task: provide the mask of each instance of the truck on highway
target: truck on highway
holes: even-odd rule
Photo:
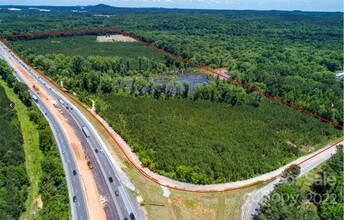
[[[38,101],[39,101],[37,96],[36,95],[32,95],[33,98],[36,103],[38,103]]]
[[[90,133],[86,126],[82,126],[82,130],[84,134],[86,137],[87,138],[91,137],[90,136]]]

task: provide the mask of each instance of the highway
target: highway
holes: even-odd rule
[[[31,74],[37,79],[37,82],[46,87],[52,97],[57,100],[62,100],[59,106],[78,137],[80,139],[85,152],[91,162],[95,165],[93,171],[97,186],[99,191],[106,201],[105,209],[107,214],[108,219],[129,219],[132,212],[136,219],[144,219],[144,215],[141,208],[138,205],[128,189],[124,186],[120,171],[101,139],[92,125],[80,111],[59,92],[53,89],[48,81],[39,78],[37,73],[26,66]],[[325,147],[306,156],[301,157],[294,161],[269,173],[247,180],[223,184],[203,185],[198,185],[176,182],[180,188],[204,191],[213,189],[218,190],[222,188],[227,189],[248,185],[260,181],[265,181],[276,176],[292,164],[297,164],[304,161],[300,166],[301,170],[300,176],[304,175],[329,158],[336,151],[335,146],[323,152]],[[274,185],[280,181],[280,177],[258,189],[249,194],[242,208],[242,219],[253,219],[256,214],[259,207],[259,203],[263,202],[263,197],[269,194],[274,189]],[[85,126],[90,134],[86,136],[81,128]],[[323,151],[321,154],[317,155],[320,151]],[[318,156],[313,157],[314,154]]]
[[[103,184],[107,184],[103,188],[99,189],[107,202],[107,206],[105,208],[106,212],[113,212],[115,208],[119,211],[118,214],[122,219],[129,218],[130,213],[134,213],[135,219],[144,219],[144,215],[134,198],[131,195],[130,191],[122,185],[117,171],[117,167],[114,166],[104,148],[105,145],[90,123],[87,120],[72,104],[65,99],[57,92],[53,90],[54,96],[59,100],[63,100],[64,105],[63,106],[64,112],[68,112],[70,116],[68,119],[73,128],[74,128],[77,135],[80,139],[86,153],[94,166],[94,170],[99,170],[99,172],[95,172],[95,177]],[[82,127],[86,127],[90,134],[87,138],[82,130]],[[116,207],[111,207],[109,200],[115,198],[113,202]],[[106,188],[113,189],[106,192]],[[114,194],[117,190],[118,196]],[[112,214],[116,216],[116,212]],[[110,177],[113,180],[110,182]]]
[[[58,142],[59,150],[63,163],[64,169],[66,174],[69,191],[70,205],[71,205],[72,215],[76,219],[89,219],[87,208],[87,204],[85,199],[84,190],[82,184],[82,182],[77,174],[79,173],[71,147],[62,129],[59,125],[57,121],[46,106],[40,104],[41,100],[38,98],[37,104],[42,112],[48,113],[45,116],[49,122],[51,128],[52,128],[57,144]],[[75,195],[77,199],[76,202],[72,200]],[[75,169],[76,175],[72,175]]]
[[[281,178],[279,177],[262,187],[252,192],[248,195],[242,208],[242,219],[247,220],[258,219],[257,216],[259,208],[260,208],[259,203],[263,202],[265,196],[269,195],[273,190],[276,184],[280,182]],[[309,155],[300,158],[293,163],[296,164],[306,159],[307,158],[312,157],[312,158],[303,163],[299,165],[301,169],[300,177],[306,174],[330,158],[336,151],[336,147],[332,147],[325,151],[322,151],[330,146],[327,146]],[[344,144],[343,140],[335,145]]]
[[[144,213],[128,189],[122,184],[123,178],[123,174],[120,169],[111,156],[105,145],[92,125],[80,111],[60,93],[53,88],[48,81],[46,81],[36,72],[14,55],[2,44],[1,54],[6,55],[2,57],[12,57],[12,61],[16,61],[20,65],[24,67],[28,73],[32,75],[35,79],[37,83],[41,84],[53,99],[58,100],[58,107],[63,115],[71,126],[81,143],[85,154],[93,165],[92,173],[97,184],[98,190],[102,198],[107,219],[144,219]],[[82,192],[81,180],[72,174],[75,166],[75,160],[69,144],[58,123],[46,106],[45,106],[38,100],[38,105],[43,113],[47,113],[46,116],[50,123],[54,131],[55,138],[56,138],[63,161],[66,174],[68,183],[73,183],[74,179],[78,179],[79,185],[68,184],[69,188],[73,219],[87,219],[89,216],[84,216],[86,212],[86,206],[85,197]],[[72,198],[75,194],[77,197],[76,208],[73,204]],[[82,130],[83,126],[90,132],[87,137]],[[35,91],[31,91],[33,95]]]
[[[106,176],[109,181],[107,181],[109,188],[112,188],[112,196],[115,196],[117,198],[115,202],[117,207],[119,207],[124,217],[129,217],[130,213],[132,213],[140,219],[144,219],[144,213],[136,210],[140,210],[137,203],[134,198],[131,194],[129,190],[121,184],[120,178],[118,178],[119,175],[116,168],[114,167],[109,158],[108,155],[102,146],[106,146],[99,137],[95,135],[95,129],[90,127],[92,126],[86,122],[85,118],[81,117],[81,114],[77,114],[78,110],[71,112],[72,117],[76,120],[74,120],[81,131],[83,126],[87,127],[90,132],[90,136],[87,139],[89,145],[93,147],[87,148],[92,150],[87,154],[93,156],[93,157],[101,167],[102,171]],[[117,191],[120,195],[113,195]],[[110,182],[109,178],[112,178],[112,181]]]
[[[57,144],[62,161],[63,166],[66,177],[69,195],[70,200],[71,212],[73,219],[77,219],[84,220],[89,219],[83,187],[82,182],[78,175],[73,175],[74,170],[78,173],[78,169],[75,161],[74,154],[72,153],[70,145],[66,136],[58,122],[51,112],[46,106],[42,104],[41,99],[37,96],[38,100],[36,104],[48,121],[50,126],[52,130]],[[9,63],[6,57],[8,56],[2,56],[1,54],[7,54],[4,47],[1,43],[0,47],[0,58],[1,58]],[[13,71],[14,75],[15,75],[19,82],[25,82],[16,71]],[[30,87],[30,93],[35,95],[35,93]],[[77,200],[75,203],[72,198],[76,196]]]

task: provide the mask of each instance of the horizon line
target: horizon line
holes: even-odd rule
[[[101,4],[89,5],[43,5],[35,4],[37,5],[25,4],[18,5],[12,4],[0,4],[0,8],[2,6],[8,7],[6,6],[17,7],[28,7],[32,6],[37,7],[92,7],[100,5],[106,6],[114,8],[135,9],[158,9],[179,10],[211,10],[215,11],[217,10],[228,11],[272,11],[293,12],[320,12],[325,13],[323,12],[338,13],[343,13],[344,11],[344,10],[334,11],[326,10],[322,11],[318,10],[312,10],[290,9],[252,9],[246,8],[248,9],[220,8],[194,8],[172,7],[144,6],[118,6],[103,4],[99,3]]]

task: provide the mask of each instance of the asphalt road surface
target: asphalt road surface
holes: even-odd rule
[[[264,196],[266,196],[272,192],[276,184],[280,182],[282,178],[278,178],[273,181],[262,187],[250,193],[246,199],[244,204],[242,207],[242,219],[246,220],[257,219],[257,216],[259,208],[259,203],[262,203],[264,199]],[[308,160],[300,165],[301,169],[301,173],[300,173],[299,177],[304,175],[327,160],[337,151],[335,146],[317,155],[316,154],[329,146],[327,146],[309,155],[300,158],[293,163],[296,164],[312,156],[312,155],[316,155],[316,156]],[[342,141],[336,145],[344,144],[344,141]]]
[[[144,219],[143,212],[130,192],[121,182],[121,178],[119,178],[118,165],[114,164],[114,160],[111,160],[108,151],[103,148],[104,144],[89,121],[66,99],[60,93],[56,91],[43,79],[38,74],[10,52],[2,43],[0,46],[0,54],[4,55],[3,57],[11,56],[13,61],[15,61],[24,67],[28,73],[32,74],[38,83],[45,87],[50,96],[59,101],[59,106],[62,111],[64,116],[73,128],[83,147],[85,153],[94,166],[92,173],[95,179],[99,193],[100,193],[105,201],[104,209],[106,213],[107,219],[131,219],[130,214],[135,216],[135,219]],[[45,106],[38,100],[37,104],[48,119],[52,128],[59,147],[60,152],[63,162],[69,188],[71,206],[73,219],[88,219],[86,207],[85,197],[83,193],[81,182],[77,175],[73,175],[73,170],[76,170],[76,165],[71,148],[63,132],[63,130],[50,112],[48,107]],[[83,125],[87,128],[90,134],[87,138],[82,130]],[[76,202],[72,201],[75,195],[77,199]],[[14,71],[17,77],[20,76]],[[34,90],[30,92],[34,95]]]
[[[73,128],[81,143],[85,153],[94,166],[92,170],[94,176],[100,193],[105,200],[105,211],[109,219],[130,219],[131,212],[135,217],[135,219],[144,219],[144,214],[143,212],[130,192],[121,182],[118,174],[103,146],[105,145],[96,133],[95,129],[92,126],[87,120],[68,100],[64,99],[62,95],[56,91],[52,89],[50,94],[58,100],[62,100],[63,104],[59,103],[62,110],[69,123]],[[86,127],[90,134],[87,138],[82,130],[82,127]],[[39,80],[46,86],[49,87],[43,80]]]
[[[51,114],[50,109],[43,105],[39,97],[37,96],[38,100],[36,103],[38,107],[47,119],[52,130],[57,144],[62,161],[66,177],[69,194],[71,210],[72,217],[73,219],[84,220],[89,219],[88,213],[83,190],[82,182],[78,175],[72,175],[74,170],[78,173],[77,166],[72,152],[71,147],[66,136],[58,122],[58,120]],[[13,73],[20,82],[25,82],[15,70]],[[0,48],[0,54],[4,54],[4,48],[1,43]],[[3,60],[7,61],[5,54],[4,56],[0,55]],[[36,93],[30,89],[31,95]],[[76,200],[74,203],[73,198],[76,195]]]

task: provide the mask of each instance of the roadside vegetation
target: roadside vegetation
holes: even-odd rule
[[[25,154],[25,161],[26,169],[28,177],[30,184],[28,188],[28,194],[27,199],[25,203],[25,211],[20,217],[20,219],[29,219],[30,213],[34,212],[38,213],[41,207],[40,206],[39,186],[42,175],[41,160],[42,162],[43,155],[39,147],[39,139],[38,132],[34,123],[30,119],[28,115],[28,108],[21,102],[16,94],[7,86],[5,82],[1,80],[0,83],[3,86],[8,97],[11,101],[17,112],[17,115],[20,122],[23,139],[23,147]]]
[[[198,72],[176,60],[150,52],[143,48],[136,49],[136,44],[119,44],[96,43],[93,36],[54,37],[45,39],[21,40],[10,42],[28,60],[59,84],[63,80],[64,87],[89,106],[91,98],[96,101],[98,111],[133,147],[145,165],[156,171],[183,181],[202,182],[219,182],[251,176],[280,165],[314,149],[314,145],[340,135],[340,131],[326,124],[270,101],[240,87],[210,77],[205,84],[192,85],[178,79],[180,73],[194,74]],[[343,124],[343,112],[342,81],[335,81],[334,73],[342,70],[343,51],[342,38],[342,13],[269,12],[239,11],[168,10],[164,9],[125,9],[97,6],[85,8],[85,13],[71,13],[72,7],[56,7],[49,13],[34,12],[27,9],[19,12],[1,11],[0,34],[32,33],[44,31],[62,31],[74,29],[93,29],[114,26],[172,52],[211,68],[226,67],[231,77],[267,92],[337,123]],[[169,219],[180,218],[239,219],[244,190],[218,194],[196,194],[173,191],[169,198],[163,198],[161,189],[140,175],[124,158],[125,170],[139,188],[144,200],[141,204],[147,208],[149,217]],[[248,163],[234,164],[226,157],[236,159],[235,154]],[[110,52],[111,45],[118,48],[129,47],[115,53]],[[109,13],[110,17],[93,17],[95,13]],[[161,82],[155,80],[166,76],[169,80]],[[264,110],[273,115],[265,115]],[[142,134],[149,134],[146,139]],[[203,162],[194,165],[199,160]],[[121,158],[121,153],[116,151]]]
[[[332,126],[321,122],[309,116],[266,99],[231,83],[215,78],[209,78],[210,82],[203,84],[197,84],[191,89],[188,83],[173,82],[153,83],[142,76],[136,76],[126,83],[125,77],[128,72],[122,69],[124,76],[115,72],[116,60],[98,57],[97,61],[107,60],[109,65],[98,66],[93,63],[93,57],[85,58],[56,55],[46,58],[38,56],[29,62],[38,67],[57,82],[65,78],[64,87],[77,94],[80,99],[87,103],[89,96],[96,98],[96,108],[99,114],[105,118],[115,130],[119,132],[138,154],[143,164],[152,170],[178,180],[201,184],[225,182],[246,179],[272,170],[309,151],[315,144],[340,136],[340,131]],[[100,69],[107,69],[103,73]]]
[[[293,178],[289,178],[289,181],[278,186],[274,190],[265,200],[260,210],[259,219],[265,220],[266,219],[273,220],[281,219],[287,216],[291,219],[312,219],[317,220],[337,219],[339,220],[343,218],[343,208],[344,201],[343,186],[343,145],[341,145],[337,148],[337,152],[326,162],[314,171],[306,178],[304,177],[297,181]]]
[[[109,136],[106,132],[103,127],[101,127],[89,113],[82,109],[80,109],[85,115],[95,126],[95,127],[107,146],[115,152],[116,160],[122,162],[121,166],[124,171],[132,180],[139,191],[139,196],[142,196],[142,200],[139,204],[147,211],[148,219],[177,219],[182,217],[186,219],[234,219],[239,220],[241,215],[241,207],[245,200],[245,195],[255,189],[255,187],[250,187],[246,189],[236,190],[220,193],[192,193],[168,189],[172,193],[167,197],[163,196],[163,192],[162,188],[139,173],[137,169],[129,163],[118,147]]]
[[[118,28],[176,54],[206,66],[214,68],[228,68],[230,76],[241,82],[248,84],[261,90],[339,124],[343,124],[343,111],[342,82],[336,79],[334,73],[342,71],[343,49],[342,39],[343,19],[341,13],[318,13],[296,12],[213,11],[153,10],[151,14],[140,9],[128,11],[122,9],[108,8],[108,12],[117,15],[109,18],[94,18],[94,27],[111,27],[116,24]],[[30,49],[38,55],[38,52],[47,54],[40,49],[50,47],[55,48],[50,39],[44,39],[41,44],[32,42],[33,46],[29,45],[23,41],[16,41],[17,49]],[[66,55],[71,54],[75,50],[73,40],[56,40],[63,42],[70,42],[70,47],[63,45],[58,51]],[[78,43],[84,50],[80,54],[90,54],[96,43],[90,42],[87,37],[84,43]],[[79,25],[74,25],[72,29],[85,27],[87,16],[72,14],[82,21]],[[102,50],[106,46],[101,46],[94,50],[94,56],[104,54]],[[155,68],[150,68],[145,75],[156,74]],[[180,69],[185,69],[182,63],[177,62],[175,66]],[[28,19],[28,27],[34,26],[35,22]],[[50,17],[57,22],[56,14],[52,13]],[[146,57],[154,57],[151,53],[147,53]],[[125,49],[118,55],[127,54]],[[72,18],[66,15],[65,22]],[[118,51],[114,50],[113,56],[117,56]],[[39,19],[47,19],[48,14]],[[61,26],[57,26],[48,30],[54,30]],[[129,74],[136,75],[131,70]],[[131,45],[127,50],[131,52]],[[129,69],[135,68],[133,64]],[[48,24],[52,26],[54,21]],[[14,30],[10,26],[8,30]]]
[[[39,177],[38,192],[41,196],[41,199],[43,203],[43,209],[36,213],[37,219],[69,219],[69,200],[67,186],[62,165],[54,138],[48,123],[36,106],[32,104],[32,99],[25,84],[18,82],[5,62],[0,59],[0,77],[6,82],[8,87],[12,88],[14,92],[25,106],[30,120],[33,124],[38,133],[39,143],[39,150],[42,155],[40,162],[41,171],[39,170],[33,170],[34,174],[30,170],[29,174],[35,175],[35,178]],[[16,171],[0,179],[22,186],[21,193],[26,193],[19,198],[15,197],[20,193],[12,192],[12,187],[8,192],[14,193],[11,195],[11,201],[21,201],[22,204],[14,205],[13,203],[10,208],[16,216],[7,218],[4,219],[18,219],[20,214],[25,212],[24,204],[27,198],[28,187],[31,187],[30,183],[27,176],[25,168],[25,157],[22,145],[22,140],[20,143],[20,149],[15,149],[16,142],[12,141],[11,142],[14,146],[11,146],[11,151],[5,154],[9,160],[11,155],[16,155],[17,158],[16,163],[20,162],[22,157],[24,171],[21,172],[19,176],[14,179],[10,176],[15,175]],[[18,128],[21,133],[19,121],[17,126],[15,124],[6,126],[6,123],[1,123],[1,126],[5,126],[0,131],[6,131],[6,135],[0,135],[4,140],[10,140],[9,138],[16,137],[16,135],[8,133],[8,128]],[[12,113],[0,114],[1,118],[15,113],[11,108]],[[9,101],[1,98],[0,101],[9,106]],[[20,138],[13,139],[19,141],[23,138],[19,132]],[[0,216],[7,216],[9,212],[8,213],[0,214]],[[0,162],[7,161],[5,158],[4,160],[0,160]],[[17,154],[10,154],[15,151]],[[25,182],[18,183],[18,181],[25,181]],[[29,155],[34,157],[39,155]],[[32,187],[37,187],[37,185],[32,185]],[[16,206],[18,210],[12,208]],[[34,166],[38,169],[39,169],[39,166]],[[33,198],[29,198],[29,202]],[[26,152],[30,154],[32,152]]]
[[[227,182],[246,179],[273,170],[302,155],[302,148],[316,145],[317,143],[335,136],[340,136],[341,132],[332,126],[319,121],[309,116],[267,99],[262,100],[259,107],[244,105],[230,106],[232,105],[207,102],[191,102],[187,100],[172,99],[168,100],[157,100],[146,97],[135,97],[128,95],[111,95],[100,95],[96,101],[98,113],[106,119],[109,123],[129,144],[139,156],[143,164],[154,171],[175,179],[182,181],[201,184]]]
[[[302,113],[266,99],[251,91],[217,78],[209,77],[205,83],[190,84],[179,80],[182,74],[199,74],[194,68],[166,56],[161,61],[147,54],[136,58],[124,57],[125,52],[103,55],[104,43],[95,42],[95,36],[91,36],[57,37],[39,37],[44,39],[32,39],[28,37],[10,40],[16,49],[33,65],[41,70],[49,77],[59,84],[63,81],[63,86],[82,101],[89,104],[89,98],[96,100],[97,110],[130,144],[140,157],[143,164],[152,170],[179,180],[201,184],[233,181],[249,178],[274,169],[305,153],[315,150],[317,144],[340,136],[340,130]],[[343,110],[342,83],[335,79],[334,72],[342,70],[341,17],[336,13],[266,12],[239,12],[169,11],[162,13],[141,13],[139,9],[134,16],[121,10],[121,15],[99,20],[97,27],[108,24],[116,20],[120,28],[136,36],[181,56],[213,68],[226,67],[232,77],[342,125],[343,119]],[[75,56],[72,52],[76,44],[85,49],[85,53]],[[66,43],[57,50],[54,45],[57,41]],[[167,81],[155,81],[164,76],[169,77]],[[137,23],[137,17],[143,18],[145,22]],[[91,53],[91,48],[95,48],[92,56],[82,56]],[[55,49],[63,54],[50,54]],[[333,27],[328,29],[329,21]]]
[[[29,184],[28,176],[25,167],[25,154],[22,146],[23,142],[23,136],[22,136],[20,123],[18,119],[17,112],[9,106],[11,102],[8,98],[3,87],[0,84],[0,159],[0,213],[1,219],[17,219],[20,217],[21,213],[25,211],[25,202],[27,198],[27,191]]]
[[[340,136],[340,130],[302,113],[269,100],[251,91],[218,78],[208,77],[205,83],[196,83],[192,85],[188,82],[178,80],[183,74],[200,74],[197,70],[165,55],[162,60],[158,60],[148,54],[136,58],[124,57],[120,54],[105,57],[101,56],[104,43],[96,43],[94,35],[28,40],[22,39],[11,42],[31,64],[41,70],[49,77],[59,84],[63,81],[63,86],[82,101],[89,104],[89,98],[96,100],[96,108],[99,114],[105,118],[113,128],[121,134],[139,156],[143,164],[156,172],[181,181],[203,184],[226,182],[250,178],[277,168],[296,158],[317,148],[317,143],[322,143]],[[203,19],[198,13],[191,15],[196,20],[184,24],[185,30],[158,23],[162,21],[174,24],[169,14],[142,15],[148,20],[162,16],[158,21],[150,21],[157,26],[146,33],[140,31],[145,24],[138,26],[128,14],[127,29],[137,36],[182,56],[213,68],[228,67],[230,76],[313,112],[338,123],[342,123],[342,86],[331,71],[340,70],[337,41],[341,34],[335,29],[327,33],[325,39],[313,37],[310,33],[315,31],[309,14],[290,14],[306,23],[299,24],[287,19],[283,13],[268,13],[263,15],[259,13],[244,13],[259,22],[253,26],[243,16],[233,17],[233,11],[207,15],[211,23]],[[99,44],[93,56],[70,55],[77,41],[82,48],[86,48],[85,54],[91,54],[90,45]],[[43,50],[56,41],[70,43],[56,50],[63,54],[51,54],[52,49]],[[242,28],[239,32],[228,22],[232,20],[247,25],[251,28]],[[315,14],[316,18],[323,19],[321,25],[327,24],[328,16],[339,19],[333,14]],[[288,30],[289,36],[276,34],[282,22]],[[309,40],[308,45],[295,36],[295,32],[305,27],[301,35]],[[331,50],[326,62],[317,59]],[[214,34],[210,33],[210,24],[216,25],[211,30],[218,29]],[[311,48],[320,43],[324,43],[314,52]],[[164,76],[169,79],[164,81],[155,80]],[[302,54],[307,54],[308,59],[299,58]],[[254,30],[254,39],[247,31]],[[197,31],[201,27],[205,28],[203,34]],[[185,37],[180,39],[173,37],[179,34]],[[268,35],[272,39],[266,47]],[[155,40],[158,35],[164,42]],[[183,18],[189,13],[179,15]],[[265,16],[273,20],[267,21]],[[222,22],[230,26],[223,26]]]

